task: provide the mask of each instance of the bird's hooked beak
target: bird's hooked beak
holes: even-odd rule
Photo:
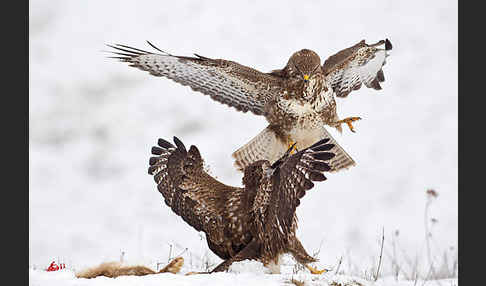
[[[302,77],[304,78],[304,82],[308,82],[309,80],[309,75],[306,74]]]

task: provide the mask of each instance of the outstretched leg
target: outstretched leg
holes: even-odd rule
[[[352,124],[352,122],[359,120],[361,120],[361,118],[359,117],[347,117],[347,118],[340,120],[339,120],[334,123],[338,126],[340,126],[340,124],[345,123],[348,125],[349,129],[353,132],[355,132],[354,128]]]
[[[252,240],[249,244],[234,256],[224,261],[211,271],[211,273],[225,271],[227,271],[233,262],[242,261],[242,260],[255,258],[259,255],[258,254],[260,247],[260,245],[254,240]]]
[[[289,249],[289,251],[297,261],[298,262],[305,266],[312,274],[321,274],[326,272],[329,270],[325,269],[319,270],[307,264],[314,262],[317,262],[318,260],[309,255],[304,248],[301,243],[297,238],[294,238],[291,245]]]

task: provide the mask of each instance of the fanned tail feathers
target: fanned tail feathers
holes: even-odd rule
[[[245,167],[254,162],[258,160],[265,159],[273,163],[273,162],[277,160],[286,152],[288,148],[277,136],[273,130],[267,127],[249,142],[235,151],[232,155],[235,160],[234,165],[238,170],[243,171]]]
[[[279,159],[288,149],[287,144],[281,140],[271,128],[267,127],[249,142],[237,150],[232,155],[235,160],[235,165],[237,169],[241,171],[250,164],[256,161],[264,159],[273,163]],[[331,151],[337,155],[328,162],[331,167],[330,172],[335,172],[352,167],[356,164],[349,154],[342,148],[324,127],[320,132],[319,137],[314,143],[321,139],[326,138],[330,139],[329,143],[335,145]],[[299,146],[301,149],[309,146]]]
[[[328,138],[330,139],[329,143],[334,145],[334,146],[331,150],[335,155],[335,157],[330,160],[328,164],[332,167],[331,168],[330,172],[336,172],[345,169],[347,169],[357,164],[355,162],[348,153],[342,148],[325,128],[323,128],[324,132],[321,138]]]

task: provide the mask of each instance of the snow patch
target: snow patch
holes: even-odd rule
[[[254,260],[243,260],[245,261],[235,262],[230,266],[229,271],[229,272],[236,273],[245,273],[264,274],[270,274],[270,273],[269,269],[264,266],[261,262]]]

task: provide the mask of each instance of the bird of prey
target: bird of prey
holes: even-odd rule
[[[256,160],[264,159],[273,163],[285,153],[289,146],[295,143],[298,150],[306,148],[322,138],[329,138],[335,146],[333,151],[337,156],[329,163],[332,172],[355,165],[355,162],[331,136],[326,129],[325,125],[337,128],[341,133],[341,124],[345,122],[354,133],[352,122],[362,118],[354,116],[340,120],[337,114],[335,97],[346,97],[351,92],[360,88],[363,84],[369,88],[381,90],[380,82],[384,81],[383,65],[393,44],[387,39],[373,44],[366,44],[364,40],[329,57],[322,65],[318,54],[307,48],[296,52],[289,58],[285,68],[265,73],[229,60],[213,59],[195,54],[195,57],[175,56],[161,50],[148,42],[158,53],[146,51],[124,45],[107,45],[115,49],[113,57],[156,76],[168,78],[209,96],[213,99],[243,112],[250,111],[257,115],[263,115],[269,123],[266,128],[246,144],[234,152],[235,165],[240,171]]]
[[[249,259],[257,259],[278,274],[279,256],[285,253],[291,253],[296,261],[305,266],[314,274],[323,273],[308,264],[317,261],[307,253],[295,234],[297,226],[296,209],[302,197],[314,186],[313,182],[327,180],[323,173],[330,170],[329,162],[335,155],[330,150],[335,146],[329,143],[329,138],[322,139],[309,147],[290,154],[293,149],[289,148],[285,154],[273,164],[266,160],[255,161],[244,169],[243,182],[244,187],[234,187],[223,184],[208,174],[198,148],[193,145],[188,150],[178,138],[174,137],[174,145],[163,139],[158,139],[158,146],[152,147],[151,153],[156,156],[150,157],[148,173],[152,175],[167,205],[186,222],[198,231],[204,231],[210,249],[224,261],[211,272],[226,271],[233,262]]]

